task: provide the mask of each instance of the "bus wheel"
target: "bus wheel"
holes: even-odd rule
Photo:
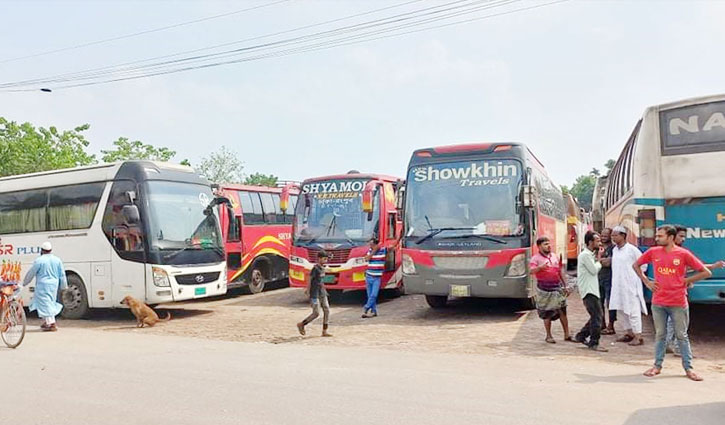
[[[89,308],[87,294],[85,286],[81,279],[77,276],[71,273],[67,278],[68,287],[66,291],[62,291],[61,302],[63,305],[61,316],[66,319],[80,319],[86,317],[89,312]]]
[[[426,301],[431,308],[437,309],[441,309],[446,307],[447,303],[447,296],[426,295],[425,297]]]
[[[266,281],[264,274],[261,268],[254,266],[256,267],[252,270],[250,282],[248,286],[251,293],[254,294],[260,293],[264,290]]]

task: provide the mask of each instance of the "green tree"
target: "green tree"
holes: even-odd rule
[[[85,152],[89,144],[82,133],[90,128],[88,124],[81,125],[71,130],[60,131],[52,126],[48,128],[36,127],[27,122],[22,124],[0,117],[0,177],[88,165],[96,163],[96,157]]]
[[[591,175],[579,176],[575,181],[570,190],[571,195],[575,197],[581,207],[588,211],[591,210],[592,204],[592,199],[597,178],[595,175],[589,174]]]
[[[248,185],[254,185],[263,186],[276,187],[277,185],[278,177],[271,174],[270,175],[266,175],[259,173],[255,173],[250,175],[245,179],[244,183]]]
[[[596,177],[600,176],[600,172],[597,168],[593,168],[590,172],[590,175],[596,176]]]
[[[145,144],[140,141],[130,141],[125,137],[119,137],[119,139],[113,142],[114,149],[110,150],[102,150],[102,160],[106,163],[129,160],[143,160],[160,161],[164,162],[168,161],[176,155],[176,152],[165,147],[157,148],[151,145]]]
[[[609,174],[614,167],[616,163],[617,162],[613,159],[609,159],[605,164],[605,166],[607,170],[607,174]]]
[[[565,185],[561,185],[560,187],[563,195],[566,196],[570,192],[569,188]]]
[[[244,167],[242,162],[234,151],[230,150],[224,145],[218,151],[212,152],[209,156],[202,159],[198,167],[196,168],[199,173],[211,182],[220,184],[231,183],[238,183],[244,181]]]

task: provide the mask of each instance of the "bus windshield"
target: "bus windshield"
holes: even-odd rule
[[[428,238],[440,234],[440,238],[464,234],[486,235],[495,237],[523,235],[524,230],[517,206],[522,180],[521,166],[517,160],[470,160],[464,161],[420,165],[411,169],[408,175],[406,217],[406,233],[408,237]]]
[[[294,242],[304,245],[319,242],[347,242],[352,245],[370,240],[376,233],[378,228],[379,212],[378,191],[374,195],[373,212],[371,216],[362,211],[362,192],[367,182],[363,180],[333,180],[320,183],[305,184],[296,206],[294,225]]]
[[[147,183],[148,205],[149,209],[150,247],[152,251],[161,251],[163,263],[178,264],[174,259],[178,256],[184,258],[183,263],[187,264],[196,263],[189,252],[200,251],[207,251],[203,257],[210,262],[220,262],[224,260],[224,254],[216,212],[217,208],[207,208],[214,198],[210,188],[202,185],[163,181],[151,181]],[[211,258],[209,252],[215,253]]]

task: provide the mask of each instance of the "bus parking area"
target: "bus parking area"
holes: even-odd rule
[[[564,342],[559,322],[554,324],[554,335],[558,344],[545,344],[542,323],[534,310],[519,311],[516,303],[500,300],[465,298],[450,300],[448,308],[430,309],[422,295],[408,295],[397,297],[389,293],[381,295],[378,318],[361,319],[361,307],[365,299],[364,291],[350,291],[332,301],[330,327],[333,338],[319,338],[321,324],[312,323],[305,338],[299,335],[294,324],[309,312],[308,301],[300,288],[274,288],[253,296],[236,290],[225,296],[158,306],[160,317],[170,312],[173,318],[170,322],[157,324],[154,328],[136,328],[134,318],[127,309],[95,310],[89,320],[59,320],[59,328],[76,328],[106,332],[131,332],[164,337],[170,335],[222,341],[323,346],[353,347],[425,353],[438,353],[524,357],[535,360],[569,360],[573,368],[580,368],[590,360],[647,367],[651,362],[654,333],[651,318],[644,317],[645,346],[635,347],[615,342],[616,336],[602,336],[602,342],[610,351],[606,353],[592,353],[583,345]],[[725,332],[712,324],[725,322],[725,313],[718,305],[693,305],[690,335],[697,369],[707,375],[725,373]],[[568,299],[570,326],[573,334],[587,321],[587,314],[578,295],[574,293]],[[680,373],[680,359],[669,353],[664,364],[669,373]],[[39,324],[38,318],[31,316],[29,322],[31,326]]]

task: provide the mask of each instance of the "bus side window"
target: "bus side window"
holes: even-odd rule
[[[227,242],[236,242],[240,241],[241,217],[236,215],[228,218],[228,223]]]
[[[257,192],[240,191],[239,194],[242,205],[242,209],[244,221],[246,225],[264,224],[264,219],[261,200]]]
[[[103,230],[109,240],[117,252],[122,253],[143,253],[144,248],[143,231],[140,222],[134,222],[124,215],[124,207],[134,205],[127,193],[136,191],[136,186],[134,182],[130,181],[118,181],[113,184],[106,207],[102,224]]]
[[[264,222],[268,224],[275,224],[277,219],[277,209],[279,209],[279,202],[277,202],[277,208],[275,208],[275,203],[273,197],[271,193],[259,193],[261,199],[264,217]]]

